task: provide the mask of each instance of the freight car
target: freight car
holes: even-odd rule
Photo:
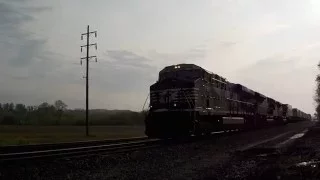
[[[295,107],[292,111],[292,115],[293,116],[289,117],[289,121],[292,122],[307,120],[311,120],[311,115],[309,114],[307,114],[296,108]]]
[[[242,85],[229,82],[225,78],[210,72],[194,64],[179,64],[166,67],[159,72],[159,77],[156,83],[150,86],[150,99],[149,112],[145,120],[145,134],[150,137],[171,137],[204,134],[219,130],[238,129],[250,129],[264,127],[270,124],[285,124],[290,120],[306,117],[302,111],[295,111],[290,105],[281,103],[256,91],[250,89]]]

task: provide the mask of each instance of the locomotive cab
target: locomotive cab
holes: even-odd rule
[[[158,81],[154,84],[150,86],[150,108],[148,116],[146,120],[146,134],[150,137],[160,137],[158,136],[170,137],[182,134],[188,134],[193,125],[192,119],[194,119],[195,115],[193,111],[197,102],[198,90],[195,86],[195,81],[201,77],[202,69],[194,65],[182,64],[183,65],[169,66],[160,71]]]

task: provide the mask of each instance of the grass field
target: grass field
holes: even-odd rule
[[[106,139],[125,138],[133,137],[144,136],[144,126],[91,126],[89,130],[90,134],[90,138],[85,136],[85,126],[6,126],[0,125],[0,146],[9,145],[33,144],[42,143],[70,142],[73,141],[96,140]]]

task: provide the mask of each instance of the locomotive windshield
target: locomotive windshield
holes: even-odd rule
[[[202,71],[199,69],[178,69],[180,70],[175,70],[161,73],[159,76],[159,81],[162,81],[166,79],[177,79],[193,81],[201,77],[202,77]]]

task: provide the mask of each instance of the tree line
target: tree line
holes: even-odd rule
[[[58,100],[51,104],[44,102],[37,106],[29,106],[20,103],[16,104],[12,103],[0,103],[0,124],[5,125],[85,125],[85,109],[67,109],[68,106],[62,100]],[[91,109],[89,115],[89,123],[92,125],[141,125],[144,123],[145,111],[141,112],[137,112],[126,110],[115,110],[95,109]]]
[[[316,78],[316,87],[315,98],[314,98],[316,102],[316,105],[314,117],[316,117],[319,121],[320,117],[320,74],[318,74]],[[318,65],[318,69],[320,70],[320,62]]]

